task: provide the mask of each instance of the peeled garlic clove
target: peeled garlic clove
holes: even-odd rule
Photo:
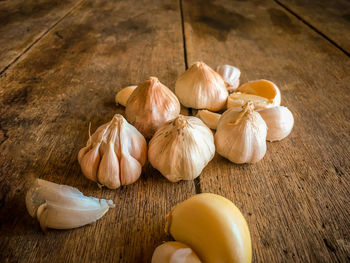
[[[248,102],[243,108],[241,112],[234,108],[227,110],[220,118],[215,136],[215,145],[218,153],[232,162],[237,163],[253,163],[257,162],[263,158],[266,152],[266,143],[267,127],[265,122],[260,115],[260,114],[254,111],[254,106],[252,102]]]
[[[166,230],[175,240],[188,245],[195,251],[200,259],[204,262],[226,263],[227,262],[251,262],[252,256],[252,246],[248,226],[243,216],[237,207],[229,200],[219,195],[207,193],[198,194],[175,206],[167,217]]]
[[[221,114],[216,113],[206,110],[199,110],[197,113],[196,117],[200,118],[210,129],[214,129],[214,131],[217,127],[217,125],[221,116]]]
[[[138,85],[138,86],[131,95],[127,102],[125,114],[126,114],[126,119],[133,125],[147,138],[151,138],[158,127],[164,124],[168,121],[175,119],[180,113],[180,104],[174,93],[160,82],[156,77],[150,77],[149,79]]]
[[[166,242],[156,248],[153,254],[152,258],[151,263],[201,263],[201,262],[198,257],[192,249],[186,245],[180,242],[172,241],[168,242]]]
[[[215,153],[215,149],[213,137],[211,130],[199,119],[195,117],[181,115],[174,120],[159,128],[149,143],[149,150],[148,154],[149,160],[153,167],[160,171],[162,175],[172,182],[176,182],[180,180],[192,180],[200,175],[203,169],[209,162],[213,158]]]
[[[229,92],[231,92],[237,89],[239,85],[239,80],[241,73],[239,69],[233,66],[227,65],[219,65],[216,70],[221,76],[227,84],[227,88]]]
[[[89,139],[87,145],[98,145],[98,153],[100,157],[99,159],[94,159],[89,157],[91,150],[87,152],[84,147],[78,157],[81,158],[81,170],[88,179],[95,179],[94,181],[111,189],[116,189],[121,185],[133,183],[140,177],[142,171],[142,167],[145,163],[147,158],[147,147],[146,140],[138,130],[127,122],[121,114],[116,114],[111,121],[99,127],[93,135]],[[91,167],[96,167],[96,177],[91,177]],[[98,160],[98,162],[94,164],[91,160]]]
[[[271,108],[265,109],[258,111],[261,116],[264,120],[268,128],[267,133],[267,141],[279,141],[283,139],[289,135],[292,130],[294,124],[294,120],[293,115],[289,109],[283,106],[279,106]]]
[[[227,104],[227,108],[237,107],[241,107],[249,101],[253,102],[256,108],[267,108],[277,106],[279,106],[281,102],[281,96],[279,88],[272,82],[267,80],[260,80],[250,81],[240,86],[234,93],[229,96]]]
[[[179,99],[182,104],[187,107],[198,109],[207,109],[211,111],[217,111],[225,107],[228,95],[228,92],[224,81],[220,75],[203,62],[196,62],[186,71],[177,79],[175,86],[175,93]]]
[[[77,189],[69,186],[57,184],[43,180],[37,179],[29,190],[26,195],[26,204],[29,214],[33,217],[37,217],[43,230],[47,228],[64,229],[76,228],[88,224],[90,224],[101,218],[114,205],[112,200],[99,199],[85,196]]]
[[[131,95],[134,90],[135,90],[137,86],[135,85],[131,86],[129,86],[124,88],[117,93],[115,97],[116,104],[119,104],[125,107],[127,102],[127,101]]]

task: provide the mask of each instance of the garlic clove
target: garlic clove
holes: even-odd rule
[[[75,228],[92,223],[99,219],[112,207],[114,207],[112,200],[99,199],[85,196],[77,189],[69,186],[57,184],[43,180],[37,179],[28,191],[26,195],[26,206],[29,213],[32,217],[37,217],[40,223],[41,227],[44,231],[48,228],[65,229]]]
[[[192,249],[186,245],[180,242],[173,241],[169,241],[164,243],[156,248],[152,256],[152,258],[151,263],[201,263],[200,259],[198,257]]]
[[[128,121],[147,138],[151,138],[158,127],[164,124],[168,121],[175,119],[180,113],[180,103],[174,93],[160,82],[157,77],[150,77],[149,79],[138,85],[138,86],[131,95],[127,102],[125,114]]]
[[[97,177],[100,184],[105,186],[111,189],[115,189],[121,186],[120,177],[120,172],[119,163],[116,155],[114,151],[114,146],[111,142],[107,144],[106,150],[103,155],[100,163]]]
[[[255,108],[267,108],[277,106],[279,106],[281,102],[281,96],[279,88],[272,82],[267,80],[262,79],[262,80],[249,81],[239,87],[234,93],[230,95],[227,104],[227,108],[237,107],[241,107],[249,101],[253,101]]]
[[[293,115],[289,109],[283,106],[279,106],[271,108],[265,109],[258,111],[261,116],[264,120],[268,128],[267,133],[267,141],[279,141],[283,139],[289,135],[292,130],[294,124],[294,120]]]
[[[248,102],[240,112],[235,107],[224,112],[219,121],[215,135],[215,144],[217,152],[224,157],[235,163],[253,163],[257,162],[263,158],[266,152],[266,143],[267,127],[265,122],[260,115],[260,114],[254,111],[254,105],[252,102]]]
[[[92,164],[91,159],[88,155],[92,150],[87,152],[84,146],[77,158],[81,158],[81,168],[84,175],[89,179],[94,179],[98,184],[106,186],[111,189],[115,189],[124,184],[129,184],[135,182],[140,176],[142,171],[142,167],[145,163],[147,158],[147,144],[145,139],[139,131],[125,120],[122,115],[116,114],[111,121],[99,127],[93,135],[88,140],[87,145],[95,145],[99,146],[97,150],[100,158],[92,160],[98,160],[93,167],[96,167],[96,177],[91,177]]]
[[[184,106],[193,108],[198,109],[207,109],[211,111],[217,111],[225,107],[228,95],[228,92],[224,81],[220,75],[203,62],[196,62],[186,71],[177,79],[175,86],[175,93],[181,102]]]
[[[82,171],[87,178],[91,180],[96,182],[97,180],[97,172],[99,165],[101,156],[100,158],[99,150],[100,144],[96,144],[92,149],[88,151],[85,147],[79,151],[78,158],[79,161],[79,156],[81,161],[79,162],[81,166],[82,170]]]
[[[210,129],[212,129],[216,130],[217,126],[218,123],[221,116],[221,114],[216,113],[206,110],[199,110],[196,115],[196,117],[200,118]]]
[[[201,193],[193,196],[181,203],[175,206],[168,215],[165,229],[175,240],[186,244],[192,248],[203,262],[214,262],[218,263],[235,262],[251,262],[252,256],[252,248],[250,235],[248,226],[246,221],[239,209],[229,200],[219,195],[208,193]]]
[[[249,101],[251,101],[254,103],[255,107],[259,108],[259,107],[263,108],[268,107],[266,106],[270,104],[269,103],[268,99],[265,98],[260,96],[249,94],[238,92],[236,92],[232,94],[228,97],[227,106],[227,108],[232,108],[241,107]]]
[[[233,92],[234,91],[238,88],[239,84],[239,80],[241,73],[239,69],[233,66],[227,65],[219,65],[216,70],[221,76],[223,78],[227,85],[227,89],[229,92]]]
[[[181,115],[174,120],[159,128],[149,143],[149,149],[148,154],[149,160],[153,167],[160,171],[162,175],[172,182],[176,182],[182,180],[192,180],[199,176],[204,168],[214,156],[215,152],[215,149],[212,132],[201,120],[195,117]]]
[[[124,88],[117,93],[115,97],[115,100],[117,105],[119,104],[125,107],[127,102],[127,101],[133,92],[136,88],[138,86],[134,85],[133,86],[129,86]]]

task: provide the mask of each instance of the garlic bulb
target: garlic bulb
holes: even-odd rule
[[[252,101],[254,104],[256,109],[259,108],[268,108],[270,107],[279,106],[281,102],[281,95],[279,89],[273,82],[266,80],[260,80],[250,81],[242,85],[232,94],[228,98],[227,104],[227,108],[241,107],[249,101]]]
[[[37,217],[41,227],[44,231],[48,228],[63,229],[67,229],[79,227],[88,224],[92,223],[101,218],[114,205],[112,200],[98,199],[97,198],[84,196],[78,189],[65,185],[61,185],[39,179],[37,179],[28,191],[26,195],[26,206],[29,213],[32,217]]]
[[[116,104],[119,104],[125,107],[127,102],[127,101],[131,95],[134,90],[135,90],[137,86],[133,85],[134,86],[129,86],[124,88],[117,93],[115,97]]]
[[[208,127],[199,119],[195,117],[179,115],[175,120],[170,122],[159,128],[149,143],[149,150],[148,154],[149,160],[153,167],[160,171],[166,178],[172,182],[176,182],[180,180],[191,180],[199,176],[203,169],[209,162],[214,157],[215,151],[214,141],[212,133]]]
[[[201,263],[201,262],[198,257],[192,249],[186,245],[182,243],[174,241],[170,241],[172,242],[166,242],[156,248],[153,254],[152,258],[151,263]]]
[[[150,77],[149,79],[138,85],[138,86],[131,95],[126,104],[126,119],[133,125],[147,138],[151,138],[158,127],[164,124],[168,121],[175,119],[180,113],[180,104],[174,93],[160,82],[156,77]]]
[[[87,178],[111,189],[115,189],[123,185],[133,184],[140,176],[142,168],[146,161],[147,157],[147,145],[145,139],[139,131],[125,120],[122,115],[116,114],[111,121],[99,127],[89,139],[86,147],[82,148],[77,156],[83,173]]]
[[[279,106],[271,108],[265,109],[258,111],[261,116],[264,120],[268,128],[267,133],[267,141],[279,141],[283,139],[289,135],[293,127],[294,123],[294,119],[292,114],[290,110],[283,106]]]
[[[233,66],[227,65],[219,65],[216,70],[222,77],[226,83],[227,85],[227,90],[230,92],[232,92],[238,88],[239,84],[239,80],[241,73],[239,69]]]
[[[246,221],[239,209],[229,200],[219,195],[208,193],[201,193],[193,196],[181,203],[175,206],[168,215],[165,230],[168,233],[177,241],[182,242],[192,248],[203,262],[228,263],[228,262],[241,263],[246,263],[251,262],[252,256],[252,247],[249,229]]]
[[[206,110],[199,110],[196,115],[196,117],[200,118],[210,129],[214,129],[214,131],[217,127],[218,122],[221,116],[221,114],[216,113]]]
[[[221,76],[207,65],[202,62],[196,62],[186,71],[177,79],[175,86],[175,93],[181,102],[184,106],[193,108],[198,109],[207,109],[213,111],[217,111],[223,108],[226,104],[228,93],[225,83]]]
[[[215,136],[215,145],[218,153],[232,162],[237,163],[253,163],[257,162],[263,158],[266,152],[266,141],[267,129],[266,124],[260,115],[260,114],[254,111],[254,106],[252,102],[248,102],[243,108],[241,112],[234,108],[227,110],[220,118]]]

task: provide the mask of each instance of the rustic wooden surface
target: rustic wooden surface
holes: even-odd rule
[[[314,1],[310,0],[307,1],[303,0],[277,0],[277,2],[301,18],[305,22],[314,27],[314,29],[318,31],[337,45],[350,54],[350,1],[346,0],[339,0],[335,1],[321,0]]]
[[[0,77],[0,262],[149,262],[154,248],[168,238],[163,231],[165,216],[175,204],[198,192],[211,192],[220,194],[232,200],[241,210],[248,222],[252,237],[254,262],[350,262],[350,215],[349,148],[350,134],[349,93],[348,88],[350,67],[349,58],[346,54],[275,1],[172,1],[85,1],[73,1],[59,8],[60,12],[34,33],[25,35],[30,41],[14,51],[0,45],[1,67],[6,68]],[[200,178],[194,182],[169,183],[147,163],[140,181],[117,190],[100,189],[82,176],[75,156],[86,141],[88,124],[91,120],[93,130],[111,118],[115,112],[123,113],[123,109],[114,105],[114,94],[123,86],[141,81],[151,75],[158,76],[162,82],[172,88],[178,75],[196,60],[203,60],[213,67],[220,63],[231,63],[242,70],[241,81],[264,78],[272,80],[281,88],[282,104],[291,109],[295,118],[295,127],[290,136],[281,142],[268,143],[268,151],[263,160],[254,165],[234,165],[218,155],[206,168]],[[37,177],[78,187],[84,194],[113,199],[117,206],[96,223],[79,229],[64,231],[51,230],[46,235],[41,232],[37,222],[25,210],[24,197],[28,182]],[[29,11],[11,11],[23,25],[31,18],[45,18],[52,10],[43,4],[44,11],[37,10],[37,15],[31,16]],[[330,37],[343,33],[333,24],[333,31],[321,31]],[[0,43],[21,43],[18,35],[12,39],[1,38]],[[0,11],[0,21],[10,18]],[[312,25],[316,27],[323,25],[323,21]]]

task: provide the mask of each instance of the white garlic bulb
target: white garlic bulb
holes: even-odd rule
[[[261,116],[264,120],[268,128],[267,133],[267,141],[279,141],[283,139],[289,135],[292,130],[294,124],[294,120],[293,115],[289,109],[283,106],[279,106],[275,107],[261,110],[258,111]]]
[[[83,173],[87,178],[111,189],[115,189],[123,185],[133,184],[140,176],[142,168],[146,161],[147,157],[147,147],[146,140],[138,130],[127,122],[121,114],[116,114],[111,121],[99,127],[93,135],[89,139],[86,147],[82,148],[77,156]]]
[[[136,88],[137,87],[136,85],[132,85],[124,88],[117,93],[115,97],[116,104],[119,104],[125,107],[127,102],[127,101],[133,92]]]
[[[192,249],[188,246],[180,242],[174,241],[169,241],[171,242],[166,242],[157,247],[153,253],[151,263],[201,263],[201,262],[198,257]]]
[[[261,108],[267,108],[277,106],[279,106],[281,102],[281,96],[279,88],[273,82],[263,79],[261,80],[250,81],[242,85],[233,93],[228,97],[227,104],[227,108],[232,108],[241,107],[249,101],[253,102],[256,109]]]
[[[159,128],[149,143],[149,149],[148,154],[149,160],[153,167],[160,171],[166,178],[172,182],[176,182],[180,180],[192,180],[199,176],[203,169],[209,162],[214,157],[215,151],[214,139],[211,130],[199,119],[195,117],[179,115],[176,119],[166,124]]]
[[[260,115],[260,114],[254,111],[254,105],[252,102],[248,102],[245,106],[244,104],[242,111],[238,111],[235,108],[229,109],[223,113],[219,121],[215,135],[215,145],[218,153],[232,162],[237,163],[253,163],[257,162],[263,158],[266,152],[266,142],[267,128],[266,124]]]
[[[233,66],[229,65],[219,65],[216,70],[222,77],[226,83],[227,85],[227,89],[229,92],[233,92],[234,91],[238,88],[239,84],[239,80],[241,73],[239,69]]]
[[[221,116],[221,114],[213,112],[206,110],[199,110],[196,115],[196,117],[200,118],[210,129],[212,129],[216,130],[217,126],[218,123]]]
[[[198,109],[207,109],[211,111],[217,111],[223,108],[226,104],[228,93],[225,83],[221,76],[207,65],[202,62],[196,62],[186,71],[177,79],[175,86],[175,93],[179,99],[182,104],[187,107]]]
[[[78,189],[65,185],[61,185],[39,179],[37,179],[28,191],[26,195],[26,206],[29,213],[32,217],[37,217],[41,227],[44,231],[48,228],[65,229],[76,228],[88,224],[90,224],[101,218],[111,207],[114,207],[113,201],[84,196]]]
[[[158,127],[164,124],[168,121],[175,119],[180,113],[180,104],[174,93],[160,82],[157,77],[151,77],[139,85],[132,93],[127,102],[125,112],[127,120],[133,125],[147,138],[151,138]]]

